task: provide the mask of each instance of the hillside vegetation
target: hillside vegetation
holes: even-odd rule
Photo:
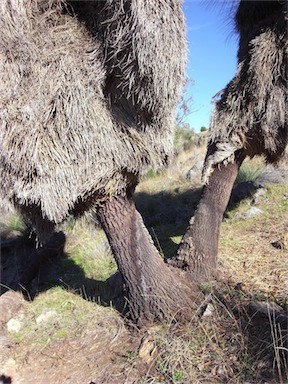
[[[217,279],[204,285],[201,290],[206,293],[208,305],[187,324],[156,324],[152,327],[139,330],[134,328],[126,319],[125,301],[109,246],[103,232],[88,215],[76,221],[71,219],[60,228],[66,235],[64,251],[46,258],[32,286],[32,296],[25,301],[19,292],[8,291],[1,297],[0,368],[0,383],[71,384],[113,383],[118,384],[179,383],[183,384],[250,383],[288,383],[287,351],[288,273],[288,203],[287,170],[281,172],[283,179],[271,182],[271,171],[274,176],[276,171],[266,168],[261,158],[244,162],[238,181],[253,180],[256,186],[247,196],[229,205],[222,225],[219,252],[219,271]],[[206,150],[198,136],[193,145],[178,140],[177,156],[168,169],[161,172],[149,171],[147,176],[137,187],[135,198],[137,206],[161,254],[167,259],[174,254],[200,198],[201,190],[201,168]],[[2,252],[1,257],[1,289],[3,293],[14,283],[34,245],[29,228],[14,212],[1,215]],[[257,214],[251,217],[245,215],[252,208],[258,208]],[[261,179],[261,189],[256,183]]]

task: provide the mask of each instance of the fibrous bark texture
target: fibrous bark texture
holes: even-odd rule
[[[235,161],[225,166],[223,164],[216,168],[210,177],[208,184],[204,186],[201,198],[194,216],[191,220],[178,249],[176,260],[178,266],[189,270],[192,276],[194,281],[202,282],[211,278],[217,266],[217,256],[220,228],[224,213],[230,198],[232,188],[238,173],[239,168],[245,157],[242,150],[235,154]]]
[[[96,214],[105,231],[117,263],[119,270],[123,277],[129,306],[130,316],[134,323],[141,325],[152,320],[176,320],[189,318],[195,309],[195,304],[200,301],[201,296],[196,285],[188,280],[184,272],[166,265],[154,245],[140,215],[137,211],[131,196],[128,190],[128,195],[125,194],[113,197],[101,205],[97,210]]]

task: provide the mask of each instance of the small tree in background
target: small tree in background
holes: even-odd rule
[[[177,126],[182,126],[188,124],[184,122],[185,118],[195,111],[193,109],[192,107],[193,103],[193,99],[192,96],[188,96],[188,89],[189,87],[194,85],[194,80],[187,76],[184,81],[184,83],[180,100],[177,111],[176,120]]]
[[[182,94],[178,106],[176,118],[176,127],[174,141],[174,145],[175,153],[178,154],[184,150],[189,149],[194,142],[195,135],[195,131],[193,127],[188,123],[184,121],[190,114],[194,112],[192,107],[193,103],[193,97],[188,95],[188,88],[194,85],[194,81],[189,77],[187,76],[184,81],[184,85],[182,90]]]
[[[174,140],[174,145],[175,153],[178,154],[190,148],[191,146],[195,141],[195,133],[194,128],[191,127],[189,123],[185,123],[181,125],[176,127],[175,135]]]

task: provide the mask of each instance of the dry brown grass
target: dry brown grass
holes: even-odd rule
[[[219,249],[219,257],[220,271],[223,271],[235,284],[241,282],[245,287],[248,292],[258,292],[279,299],[287,297],[288,287],[288,266],[287,249],[276,248],[273,244],[279,242],[288,230],[287,212],[288,208],[287,191],[287,185],[277,185],[272,187],[268,187],[267,195],[263,198],[260,207],[263,213],[256,217],[248,220],[238,220],[235,216],[236,211],[244,211],[249,208],[249,203],[244,202],[235,211],[230,213],[230,217],[227,221],[223,223],[221,230],[221,237]]]

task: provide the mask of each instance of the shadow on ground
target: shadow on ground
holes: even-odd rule
[[[183,236],[188,225],[190,218],[193,216],[201,196],[201,188],[193,188],[181,193],[176,189],[173,193],[163,192],[151,195],[142,192],[136,193],[134,199],[137,207],[143,218],[144,222],[152,237],[156,246],[165,258],[171,258],[176,252],[178,247],[177,243],[173,241],[173,238]]]
[[[86,277],[83,269],[72,260],[67,253],[64,252],[66,237],[63,232],[57,232],[46,248],[36,248],[36,243],[33,239],[29,239],[25,236],[19,236],[6,239],[1,238],[1,270],[0,295],[11,289],[15,291],[22,291],[27,300],[32,300],[40,293],[56,286],[62,286],[66,289],[80,295],[85,299],[96,302],[105,306],[112,305],[121,313],[125,313],[125,303],[122,279],[120,274],[116,273],[109,277],[106,281],[94,280]]]
[[[181,193],[176,189],[173,193],[163,192],[151,195],[141,192],[135,194],[135,203],[144,220],[145,224],[149,231],[155,243],[159,250],[166,259],[173,257],[177,251],[178,243],[184,234],[188,225],[189,221],[194,214],[201,196],[202,188],[193,188]],[[231,196],[225,215],[231,210],[236,208],[242,201],[248,197],[252,197],[262,185],[249,181],[238,183],[233,189]],[[178,238],[177,240],[172,238]]]
[[[45,248],[36,248],[35,236],[27,236],[27,233],[22,236],[6,238],[1,236],[1,274],[0,295],[8,289],[18,290],[25,286],[24,292],[28,299],[33,299],[37,294],[54,286],[60,285],[89,300],[93,300],[104,305],[112,305],[122,313],[125,312],[125,302],[122,277],[118,272],[105,281],[98,281],[86,277],[83,269],[72,260],[65,252],[66,235],[60,232],[56,234]],[[135,194],[135,202],[154,241],[159,250],[166,259],[170,258],[176,253],[179,242],[185,232],[190,219],[193,215],[201,196],[201,188],[192,188],[181,193],[176,188],[172,193],[164,192],[151,195],[141,192]],[[242,194],[241,200],[248,195]]]

